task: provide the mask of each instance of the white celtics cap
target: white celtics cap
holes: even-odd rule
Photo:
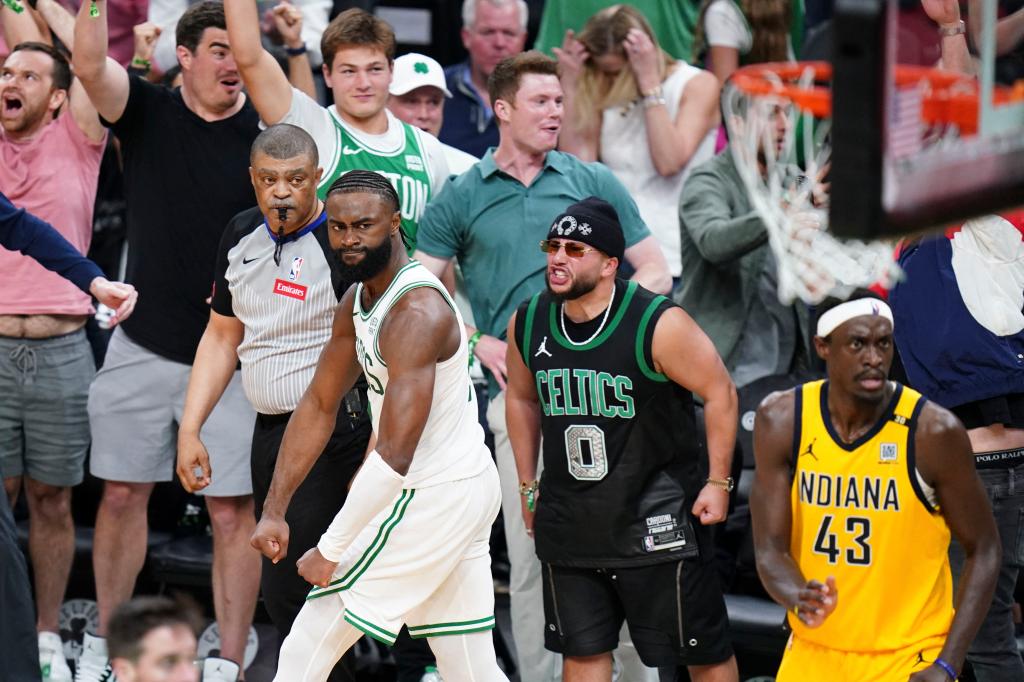
[[[440,64],[432,58],[418,53],[407,53],[395,59],[393,65],[393,75],[389,90],[391,95],[403,95],[419,87],[430,86],[440,89],[446,97],[453,97],[447,88],[444,73]]]

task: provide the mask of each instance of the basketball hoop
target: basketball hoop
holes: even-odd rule
[[[755,64],[735,71],[722,99],[733,159],[753,205],[766,226],[770,245],[778,262],[778,291],[780,300],[788,303],[797,298],[815,304],[828,296],[847,296],[853,289],[879,284],[889,289],[903,274],[893,259],[893,243],[841,240],[828,232],[828,172],[830,160],[831,92],[832,66],[822,62]],[[889,154],[896,158],[941,144],[943,140],[976,134],[978,123],[978,86],[967,76],[929,68],[897,66],[894,77],[902,123],[888,141]]]

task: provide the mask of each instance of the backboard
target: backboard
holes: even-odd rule
[[[1024,97],[1024,81],[1016,93],[1012,88],[1013,68],[1005,69],[1006,57],[996,60],[996,25],[999,0],[973,0],[962,3],[976,64],[978,101],[976,131],[962,130],[931,139],[921,119],[921,89],[896,86],[894,75],[895,64],[934,66],[941,52],[937,27],[922,10],[920,0],[836,0],[832,31],[831,59],[833,66],[829,230],[836,235],[871,239],[898,236],[914,231],[951,225],[970,217],[1024,205]],[[1021,55],[1021,75],[1024,79],[1024,43],[1010,48]]]

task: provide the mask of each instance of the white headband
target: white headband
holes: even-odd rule
[[[856,317],[865,316],[881,316],[889,320],[890,324],[893,324],[893,316],[890,308],[887,303],[879,299],[866,297],[845,302],[833,308],[822,314],[817,323],[817,336],[825,338],[842,324]]]

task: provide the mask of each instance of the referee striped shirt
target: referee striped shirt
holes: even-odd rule
[[[244,324],[244,336],[238,350],[245,393],[254,408],[262,414],[281,414],[293,411],[313,377],[321,351],[330,337],[335,311],[341,297],[350,284],[339,276],[328,240],[325,211],[310,225],[283,237],[278,261],[274,258],[278,241],[257,207],[235,215],[225,231],[218,251],[212,307],[218,314],[236,317]]]

